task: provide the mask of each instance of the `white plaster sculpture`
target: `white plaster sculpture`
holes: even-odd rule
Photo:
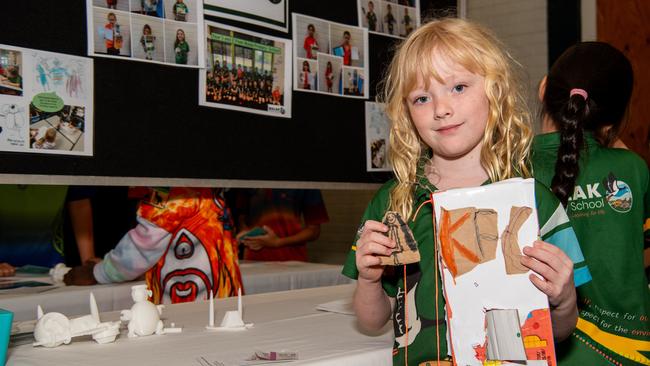
[[[52,312],[44,314],[40,304],[37,308],[37,322],[34,331],[34,335],[35,341],[32,346],[56,347],[62,344],[69,344],[74,337],[89,335],[99,344],[114,342],[119,333],[120,321],[110,322],[101,322],[96,302],[93,293],[90,293],[90,308],[91,314],[73,319],[69,319],[63,314],[56,312]]]
[[[137,285],[132,287],[131,294],[134,304],[130,310],[122,310],[120,319],[123,321],[129,321],[128,326],[128,337],[147,336],[155,333],[159,335],[164,333],[162,320],[160,320],[160,316],[164,307],[163,305],[155,305],[147,299],[152,295],[152,291],[147,289],[147,285]]]
[[[71,268],[64,265],[66,264],[63,263],[59,263],[49,270],[49,273],[53,282],[56,284],[62,284],[64,276],[71,270]]]
[[[225,314],[219,327],[214,327],[214,297],[212,292],[210,292],[209,319],[209,323],[206,327],[206,329],[211,330],[241,330],[248,329],[253,327],[253,323],[247,323],[249,324],[243,323],[242,310],[241,287],[238,290],[238,310],[234,311],[227,311]]]

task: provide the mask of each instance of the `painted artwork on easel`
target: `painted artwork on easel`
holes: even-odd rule
[[[535,287],[529,278],[530,271],[520,263],[523,247],[530,245],[537,239],[539,230],[535,199],[534,180],[518,178],[484,186],[435,192],[432,196],[435,210],[439,268],[442,275],[447,311],[452,354],[457,365],[482,365],[487,361],[500,361],[500,364],[556,365],[550,311],[547,296]]]

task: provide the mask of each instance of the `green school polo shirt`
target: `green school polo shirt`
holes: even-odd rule
[[[395,341],[393,347],[393,365],[405,365],[406,325],[403,319],[408,314],[408,365],[418,366],[421,362],[437,360],[438,353],[437,346],[439,341],[441,360],[448,359],[448,349],[446,335],[447,330],[445,314],[445,304],[440,276],[436,276],[434,252],[433,207],[428,202],[421,207],[415,220],[409,220],[408,224],[417,242],[421,258],[420,262],[406,265],[406,280],[407,294],[404,289],[404,275],[402,266],[387,266],[382,279],[382,285],[388,296],[395,298],[395,306],[392,317],[395,335]],[[559,201],[546,187],[537,183],[535,188],[538,216],[542,239],[563,249],[574,262],[574,280],[577,287],[590,280],[589,270],[584,264],[584,259],[570,223]],[[382,186],[371,201],[362,218],[361,223],[370,220],[381,221],[389,205],[389,195],[396,182],[392,180]],[[437,189],[422,175],[414,193],[414,211],[430,198],[430,194]],[[355,259],[356,243],[359,238],[358,233],[341,273],[353,279],[359,277]],[[439,300],[436,313],[436,296]],[[408,310],[405,312],[405,296]],[[436,277],[438,281],[436,294]]]
[[[592,282],[578,289],[578,302],[580,319],[576,330],[570,338],[558,346],[558,363],[566,365],[592,365],[609,364],[622,365],[639,364],[650,365],[650,293],[644,271],[643,251],[647,244],[650,203],[648,192],[649,176],[646,163],[634,153],[623,149],[605,148],[599,145],[591,133],[586,133],[585,138],[585,149],[581,154],[579,165],[580,169],[573,196],[568,199],[567,210],[593,278]],[[550,133],[536,136],[533,146],[533,160],[535,176],[549,186],[554,175],[557,153],[560,143],[559,133]]]

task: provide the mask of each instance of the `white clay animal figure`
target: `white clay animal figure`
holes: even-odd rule
[[[159,316],[162,314],[163,305],[156,306],[147,299],[152,295],[152,291],[147,289],[146,285],[133,285],[131,294],[134,304],[130,310],[122,310],[120,319],[123,321],[129,321],[128,326],[128,337],[147,336],[154,333],[159,335],[164,333],[163,327],[163,323]]]
[[[75,318],[70,319],[63,314],[56,312],[44,313],[40,305],[37,308],[37,322],[34,330],[35,346],[41,346],[50,348],[59,346],[62,344],[69,344],[74,337],[86,336],[90,335],[96,342],[101,344],[114,342],[119,333],[120,322],[101,322],[97,305],[93,293],[90,293],[90,314]]]
[[[66,316],[57,312],[51,312],[44,315],[40,304],[37,309],[37,322],[34,331],[34,335],[35,341],[34,346],[38,346],[38,345],[50,348],[59,346],[62,344],[69,344],[72,338],[70,322]]]

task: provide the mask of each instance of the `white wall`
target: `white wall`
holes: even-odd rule
[[[581,36],[582,41],[597,41],[597,7],[596,0],[581,0]]]
[[[546,75],[548,68],[547,4],[547,0],[459,0],[459,13],[469,19],[478,22],[491,29],[510,51],[512,56],[523,66],[524,76],[529,95],[528,99],[535,121],[538,114],[537,91],[539,81]],[[538,128],[537,123],[534,128]]]

